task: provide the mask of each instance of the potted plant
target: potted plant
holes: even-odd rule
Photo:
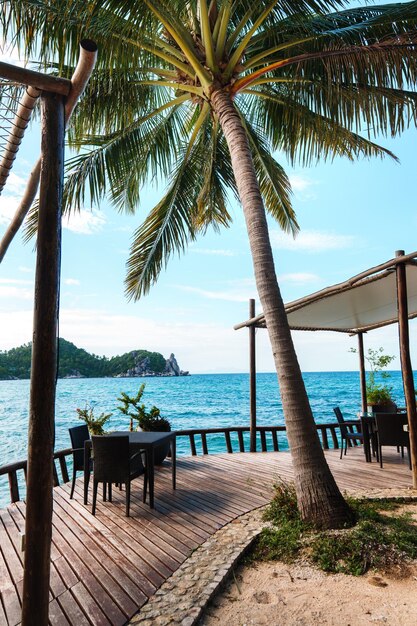
[[[104,426],[108,421],[112,415],[111,413],[107,414],[101,413],[99,417],[94,417],[94,409],[86,403],[86,407],[83,409],[77,408],[76,411],[78,415],[78,418],[85,422],[88,428],[90,435],[102,435],[105,433]]]
[[[145,383],[140,385],[137,396],[130,396],[126,393],[122,391],[118,400],[122,404],[116,408],[123,414],[130,418],[130,429],[132,432],[136,421],[136,430],[159,432],[167,432],[171,431],[170,421],[160,415],[160,410],[154,405],[148,410],[143,402],[141,402],[145,387]],[[155,457],[154,461],[156,465],[160,465],[167,455],[169,448],[169,443],[165,446],[161,446],[155,450]]]
[[[375,350],[369,348],[367,357],[365,357],[370,366],[366,387],[368,411],[373,413],[378,412],[391,412],[396,410],[396,405],[392,395],[392,386],[384,382],[376,382],[376,376],[377,372],[383,381],[390,378],[390,373],[383,370],[396,358],[393,356],[385,355],[382,347]]]

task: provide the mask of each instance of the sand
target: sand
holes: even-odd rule
[[[223,590],[219,592],[207,608],[198,626],[247,626],[251,625],[288,626],[357,626],[374,625],[397,626],[417,626],[417,563],[413,562],[390,573],[369,572],[364,576],[357,577],[341,574],[327,574],[304,562],[289,565],[278,562],[261,563],[239,566],[230,577]],[[413,512],[413,518],[417,519],[416,504],[404,507]]]
[[[310,626],[314,625],[349,626],[381,625],[396,626],[417,626],[417,569],[414,565],[407,573],[407,577],[399,579],[373,573],[360,577],[347,576],[342,574],[328,575],[305,564],[287,565],[277,562],[269,562],[239,567],[229,581],[225,589],[213,600],[199,624],[203,626],[241,626],[248,625]]]

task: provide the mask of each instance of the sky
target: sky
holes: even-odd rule
[[[248,333],[246,329],[235,331],[233,325],[248,318],[248,300],[253,297],[260,312],[246,230],[240,206],[235,202],[230,206],[234,226],[217,234],[211,231],[191,245],[181,257],[173,257],[148,295],[137,302],[128,301],[124,294],[125,267],[133,233],[165,189],[143,188],[140,208],[134,216],[119,214],[105,201],[100,207],[88,207],[63,223],[62,276],[60,320],[60,336],[95,354],[110,356],[138,349],[157,351],[167,357],[174,352],[181,368],[194,373],[248,372]],[[301,229],[296,239],[282,233],[274,222],[270,221],[270,233],[277,273],[284,301],[288,302],[338,282],[391,258],[401,249],[408,253],[417,250],[416,143],[417,131],[412,128],[396,139],[379,137],[379,142],[397,155],[399,163],[389,159],[358,160],[352,163],[340,158],[307,168],[291,167],[280,154],[274,155],[288,171],[293,189],[293,203]],[[18,233],[0,267],[0,351],[31,342],[36,252],[33,241],[25,245]],[[348,351],[357,344],[355,338],[328,332],[294,332],[293,336],[302,371],[357,370],[357,356]],[[39,154],[39,128],[35,124],[26,135],[5,189],[0,197],[0,238],[4,232],[18,204],[29,173]],[[392,369],[400,369],[397,327],[393,326],[367,334],[364,348],[382,346],[386,353],[397,356]],[[257,330],[257,367],[260,372],[274,371],[274,365],[266,330]],[[410,331],[413,357],[417,326],[412,322]],[[4,55],[1,60],[15,62]]]

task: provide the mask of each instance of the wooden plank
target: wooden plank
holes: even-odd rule
[[[49,605],[49,620],[50,626],[71,626],[71,622],[69,622],[64,613],[61,607],[55,598]]]
[[[230,501],[230,494],[236,494],[239,498],[239,502],[236,506],[239,512],[242,510],[241,502],[243,502],[253,506],[254,502],[253,495],[247,495],[246,491],[248,487],[247,481],[244,477],[245,485],[245,489],[239,488],[238,480],[241,478],[241,473],[235,477],[229,482],[217,480],[215,476],[210,482],[207,478],[207,471],[213,472],[212,468],[193,468],[186,476],[186,480],[181,479],[178,484],[187,490],[189,485],[195,485],[200,488],[208,484],[207,492],[211,487],[211,493],[222,495],[226,501]],[[219,474],[219,479],[223,472],[222,468],[216,468]],[[263,498],[258,500],[261,505],[264,501]],[[231,478],[232,476],[227,477]]]
[[[5,611],[4,611],[1,599],[1,591],[0,594],[0,626],[7,626],[8,624],[8,622]]]
[[[71,589],[72,594],[93,626],[121,626],[126,622],[122,618],[116,619],[114,616],[108,619],[109,615],[106,611],[106,607],[96,602],[97,598],[94,598],[90,592],[92,591],[89,587],[88,589],[80,582]]]
[[[148,561],[143,558],[143,555],[135,551],[132,540],[127,543],[123,542],[116,536],[112,530],[107,529],[105,523],[101,520],[97,516],[90,516],[92,519],[90,523],[94,530],[94,534],[101,539],[102,544],[108,551],[118,555],[117,559],[124,558],[123,565],[134,576],[139,587],[148,596],[153,594],[165,578],[159,573],[154,568]],[[118,552],[111,552],[114,548]]]
[[[59,596],[56,601],[59,605],[64,613],[67,619],[72,626],[91,626],[91,622],[86,618],[85,614],[78,605],[77,602],[72,594],[71,589]],[[83,583],[78,583],[76,584],[80,585]],[[56,626],[60,626],[59,622]]]
[[[94,518],[84,505],[82,480],[77,482],[74,500],[69,500],[69,484],[54,489],[54,513],[53,548],[55,556],[51,572],[51,626],[90,626],[94,624],[124,624],[155,591],[161,582],[174,571],[190,552],[224,524],[244,512],[267,502],[271,496],[274,482],[278,476],[291,481],[293,474],[291,456],[285,452],[260,454],[226,454],[178,458],[178,490],[172,491],[170,465],[166,462],[156,473],[155,503],[157,508],[152,510],[141,501],[141,489],[133,490],[131,518],[124,517],[124,492],[114,491],[114,503],[100,503],[98,513]],[[388,447],[384,471],[375,463],[365,464],[362,447],[350,449],[341,462],[337,450],[326,451],[326,457],[340,487],[346,489],[409,487],[412,483],[407,461]],[[20,619],[20,596],[23,582],[16,575],[21,558],[19,554],[19,531],[24,525],[25,504],[19,502],[6,512],[0,510],[0,522],[16,579],[11,574],[0,547],[0,578],[6,591],[7,610],[18,623]]]
[[[78,511],[72,508],[73,502],[70,507],[66,508],[65,503],[56,496],[57,502],[63,508],[62,520],[67,519],[68,528],[77,533],[84,546],[97,556],[97,551],[99,552],[101,565],[120,583],[125,591],[131,595],[138,605],[142,604],[147,596],[151,595],[164,578],[160,578],[158,583],[150,582],[147,576],[148,572],[148,566],[141,556],[134,554],[129,558],[133,551],[129,545],[118,541],[111,529],[107,528],[102,522],[95,519],[89,523],[88,514],[84,517]],[[135,585],[131,585],[130,577],[135,581]],[[154,573],[152,569],[151,576],[154,581]],[[61,515],[57,507],[57,515]]]
[[[128,596],[120,586],[107,572],[101,563],[106,556],[96,543],[95,554],[93,555],[76,535],[80,535],[79,527],[75,529],[76,533],[72,532],[60,519],[58,515],[54,515],[54,525],[59,531],[61,538],[60,549],[73,567],[79,578],[92,593],[111,621],[117,622],[131,612],[131,602]]]
[[[183,551],[187,554],[199,544],[200,537],[187,528],[187,533],[184,533],[184,526],[177,523],[169,517],[163,515],[155,509],[150,509],[148,504],[137,501],[132,503],[132,508],[138,519],[138,522],[143,526],[145,531],[150,527],[156,531],[163,533],[179,551]],[[70,493],[67,487],[62,487],[68,494]],[[80,493],[82,498],[82,488],[80,488]]]
[[[66,617],[71,625],[82,626],[91,626],[91,624],[77,603],[71,591],[69,589],[56,600],[59,605],[62,609]],[[59,622],[56,626],[60,626]],[[78,583],[79,586],[83,583]]]
[[[70,588],[76,584],[79,580],[64,556],[61,556],[54,561],[54,565],[62,580],[65,585],[66,589]]]
[[[1,519],[0,524],[0,542],[1,550],[12,580],[15,584],[23,578],[23,567],[21,561],[17,555],[12,542],[9,537]]]
[[[0,594],[1,602],[3,606],[7,619],[7,626],[15,626],[20,623],[21,619],[21,603],[16,588],[11,585],[8,587],[3,588]]]

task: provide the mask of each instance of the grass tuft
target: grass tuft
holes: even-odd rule
[[[356,522],[352,527],[340,530],[317,531],[302,521],[298,510],[295,492],[293,485],[282,483],[275,485],[275,495],[264,515],[264,519],[270,523],[270,527],[263,530],[254,546],[249,560],[280,560],[286,562],[292,562],[298,559],[307,560],[326,572],[362,575],[371,569],[388,572],[417,558],[417,526],[412,522],[411,514],[398,512],[398,508],[404,503],[384,500],[377,501],[349,498],[348,502],[354,513]]]

